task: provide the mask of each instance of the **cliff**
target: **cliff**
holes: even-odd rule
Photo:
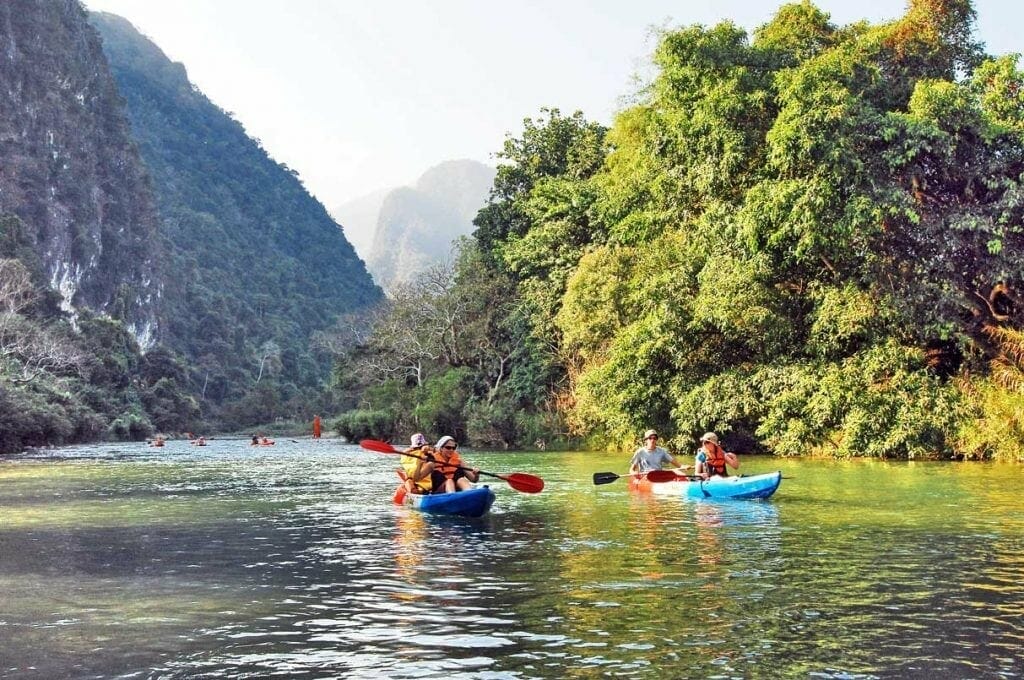
[[[23,222],[48,284],[60,293],[62,306],[69,311],[83,307],[107,313],[124,321],[144,348],[153,344],[161,336],[162,244],[158,237],[158,219],[147,173],[139,157],[116,85],[105,61],[99,38],[76,0],[7,0],[0,4],[0,117],[0,214],[16,214]]]
[[[428,266],[450,259],[453,242],[460,237],[468,235],[473,231],[472,220],[486,201],[495,176],[495,169],[470,159],[444,162],[430,169],[421,176],[414,187],[403,187],[394,190],[386,196],[381,207],[367,264],[376,281],[384,287],[411,280]]]

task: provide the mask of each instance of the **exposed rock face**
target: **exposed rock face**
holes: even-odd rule
[[[495,169],[474,160],[446,161],[427,171],[417,182],[415,188],[405,187],[393,190],[383,201],[367,265],[378,284],[386,288],[395,284],[409,281],[432,264],[446,261],[451,258],[453,242],[458,238],[470,234],[473,229],[472,221],[479,209],[485,204],[495,176]]]
[[[136,148],[121,100],[103,54],[100,41],[77,0],[5,0],[0,3],[0,213],[17,214],[35,236],[35,247],[50,283],[61,294],[65,308],[87,307],[124,320],[144,348],[158,339],[162,284],[157,214],[149,180]]]

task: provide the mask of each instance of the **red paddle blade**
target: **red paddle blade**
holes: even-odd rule
[[[648,481],[658,483],[672,481],[682,478],[673,471],[669,470],[653,470],[647,473],[647,477]]]
[[[502,476],[512,488],[525,493],[538,493],[542,491],[544,487],[544,481],[539,477],[523,473],[510,473],[512,474]]]
[[[388,443],[383,441],[368,439],[364,439],[359,442],[360,447],[369,450],[381,453],[390,453],[399,454],[403,452]]]

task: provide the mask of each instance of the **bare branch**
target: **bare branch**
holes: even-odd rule
[[[38,295],[27,269],[18,259],[0,259],[0,311],[17,313],[22,311],[34,302]]]

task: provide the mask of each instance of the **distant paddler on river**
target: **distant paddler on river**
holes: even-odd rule
[[[157,435],[155,439],[149,442],[149,447],[164,447],[166,439],[163,435]]]
[[[321,419],[319,414],[314,415],[312,428],[313,430],[313,439],[321,439]]]

